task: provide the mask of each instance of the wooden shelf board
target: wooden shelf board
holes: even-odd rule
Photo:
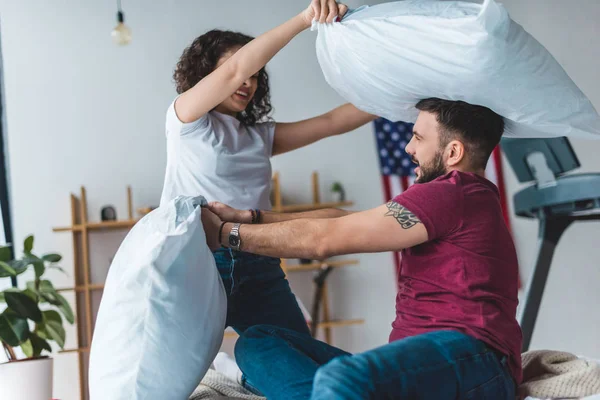
[[[78,292],[85,291],[86,287],[82,285],[74,287],[60,288],[56,290],[59,292],[74,291]],[[104,284],[91,284],[87,286],[90,291],[101,290],[105,289],[104,288]]]
[[[306,271],[317,270],[327,266],[335,267],[337,268],[351,265],[355,265],[359,264],[359,260],[338,260],[340,261],[320,262],[315,262],[308,264],[284,264],[284,271],[289,272]]]
[[[319,323],[318,326],[320,328],[330,328],[347,326],[364,324],[364,319],[352,319],[350,320],[335,320]],[[232,338],[239,337],[237,333],[233,331],[226,331],[224,335],[225,338]]]
[[[89,230],[97,230],[120,229],[131,228],[139,221],[135,220],[121,220],[119,221],[111,221],[93,222],[89,222],[85,224],[79,224],[68,227],[61,227],[53,228],[53,232],[78,231],[82,231],[85,227]]]
[[[87,228],[91,230],[104,229],[110,229],[131,228],[139,221],[135,220],[122,220],[120,221],[107,221],[91,223],[87,223]]]
[[[80,225],[72,225],[74,226],[66,227],[61,227],[53,228],[53,232],[66,232],[70,231],[77,232],[82,230],[82,226]]]
[[[82,353],[86,353],[90,351],[90,349],[86,347],[87,348],[81,348],[67,349],[59,351],[58,353],[62,354],[63,353],[75,353],[73,352]]]
[[[315,203],[299,204],[285,205],[278,207],[274,207],[272,210],[282,212],[299,212],[306,211],[323,209],[328,208],[339,208],[352,206],[353,202],[346,201],[344,202],[335,202]]]

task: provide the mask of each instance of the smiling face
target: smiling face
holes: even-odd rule
[[[259,72],[254,75],[246,79],[236,91],[215,108],[215,110],[221,113],[233,116],[235,116],[245,110],[251,102],[258,87],[258,80]],[[235,47],[224,53],[220,58],[217,64],[217,68],[221,65],[240,49],[240,47]]]
[[[406,151],[411,157],[413,162],[419,166],[415,168],[416,179],[414,183],[426,183],[446,174],[448,172],[444,158],[445,149],[442,145],[441,140],[440,127],[435,114],[427,112],[421,112],[418,117],[413,129],[413,135],[410,141],[406,147]]]
[[[415,182],[420,183],[429,182],[452,171],[469,172],[484,176],[487,163],[492,152],[499,143],[504,131],[504,119],[489,108],[460,101],[453,101],[434,98],[420,100],[415,106],[420,112],[413,128],[413,137],[407,146],[406,151],[418,166],[415,170],[417,177]]]

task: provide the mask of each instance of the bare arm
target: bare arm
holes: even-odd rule
[[[261,216],[260,221],[261,224],[268,224],[298,219],[309,219],[332,218],[336,218],[352,214],[353,212],[340,209],[325,209],[294,213],[283,213],[267,211],[260,211]],[[222,220],[229,222],[237,222],[247,224],[252,223],[252,211],[248,210],[238,210],[219,202],[210,202],[208,208]]]
[[[175,110],[179,119],[183,122],[191,122],[195,121],[221,103],[238,89],[244,81],[255,74],[298,34],[309,27],[315,15],[323,22],[332,22],[338,14],[342,15],[347,11],[347,7],[323,0],[313,0],[308,8],[300,14],[292,18],[283,24],[261,35],[243,47],[219,67],[178,98],[175,105]]]
[[[253,40],[237,52],[219,67],[178,98],[175,104],[175,110],[179,119],[186,123],[195,121],[218,105],[237,90],[245,80],[259,71],[280,50],[299,33],[309,26],[302,15],[298,15],[285,23],[269,31]]]
[[[375,119],[376,116],[369,114],[358,109],[351,104],[345,104],[325,114],[309,119],[292,123],[276,123],[273,147],[273,155],[280,154],[297,149],[328,137],[349,132]]]
[[[285,258],[325,259],[336,255],[393,251],[397,251],[426,242],[429,238],[425,227],[412,212],[394,202],[390,202],[385,205],[366,211],[355,213],[338,218],[293,220],[265,225],[242,225],[240,229],[241,246],[242,250],[256,254]],[[225,243],[233,224],[229,222],[223,226],[222,243]]]
[[[294,213],[282,213],[267,211],[261,211],[261,223],[266,224],[302,219],[322,219],[337,218],[351,214],[355,212],[339,209],[329,208],[325,209]]]

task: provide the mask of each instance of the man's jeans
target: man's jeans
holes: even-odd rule
[[[280,259],[239,252],[228,249],[219,249],[213,254],[227,294],[228,306],[226,325],[233,327],[237,333],[241,333],[251,326],[263,324],[275,325],[302,333],[309,334],[308,326],[281,268]]]
[[[272,400],[297,400],[418,399],[437,400],[472,399],[515,400],[515,385],[508,369],[506,358],[490,349],[482,342],[461,333],[453,331],[436,331],[400,340],[361,354],[353,355],[297,332],[272,326],[256,326],[247,330],[238,340],[235,350],[236,359],[246,378],[245,385]]]

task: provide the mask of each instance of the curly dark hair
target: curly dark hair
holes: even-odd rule
[[[221,56],[232,48],[244,46],[255,38],[238,32],[218,30],[211,30],[195,39],[190,46],[185,49],[176,66],[173,76],[176,86],[177,93],[181,94],[191,88],[216,68],[217,63]],[[257,88],[253,98],[245,110],[237,115],[237,119],[248,126],[270,119],[269,114],[272,110],[270,98],[269,81],[268,75],[264,67],[258,72]]]

